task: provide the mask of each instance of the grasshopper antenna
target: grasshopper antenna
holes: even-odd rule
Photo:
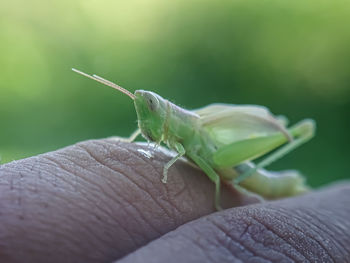
[[[135,95],[133,94],[129,91],[112,82],[105,79],[96,75],[90,75],[83,72],[74,68],[72,68],[73,71],[84,76],[99,82],[107,86],[111,87],[120,91],[128,96],[133,100],[135,100]]]

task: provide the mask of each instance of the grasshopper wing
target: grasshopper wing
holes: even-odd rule
[[[286,128],[283,124],[283,120],[276,117],[270,113],[268,109],[262,106],[250,105],[215,104],[210,105],[194,111],[200,116],[200,119],[202,126],[209,134],[212,139],[216,142],[219,147],[225,145],[231,144],[238,141],[273,135],[277,133],[282,133],[289,140],[293,139]]]

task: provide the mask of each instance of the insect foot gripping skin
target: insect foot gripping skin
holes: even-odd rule
[[[213,104],[197,110],[191,111],[179,107],[151,91],[136,90],[134,94],[115,84],[96,75],[89,75],[73,68],[73,71],[121,91],[133,100],[138,119],[138,129],[128,140],[133,141],[140,133],[149,141],[159,144],[163,143],[169,148],[176,151],[177,155],[164,166],[162,182],[166,184],[169,169],[180,157],[185,156],[199,166],[215,185],[215,207],[220,210],[220,181],[227,181],[241,189],[258,194],[264,198],[277,198],[296,195],[300,194],[308,190],[303,177],[296,171],[270,172],[263,169],[265,167],[301,145],[313,137],[315,130],[315,122],[309,118],[287,129],[287,122],[285,117],[272,115],[264,106],[248,105]],[[256,164],[252,161],[267,154],[263,160]]]

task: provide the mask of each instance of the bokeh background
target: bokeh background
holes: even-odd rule
[[[112,136],[127,136],[136,129],[136,115],[131,101],[128,97],[72,72],[71,67],[98,74],[131,90],[140,89],[152,90],[181,106],[191,109],[215,102],[242,104],[260,104],[269,107],[273,113],[286,115],[292,123],[307,117],[315,119],[318,125],[317,136],[309,143],[272,165],[271,169],[297,168],[303,172],[312,186],[317,186],[342,178],[349,178],[350,48],[350,1],[296,0],[292,1],[246,0],[202,1],[190,0],[165,1],[161,0],[77,0],[65,1],[12,0],[0,2],[0,152],[2,163],[57,149],[82,140]]]

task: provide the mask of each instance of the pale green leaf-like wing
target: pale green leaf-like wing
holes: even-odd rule
[[[211,137],[218,145],[226,145],[238,141],[254,138],[267,136],[278,133],[282,133],[290,140],[292,139],[284,125],[281,119],[277,118],[273,115],[270,112],[266,107],[254,105],[243,105],[221,104],[212,104],[206,107],[193,111],[199,115],[202,126],[208,132]]]

